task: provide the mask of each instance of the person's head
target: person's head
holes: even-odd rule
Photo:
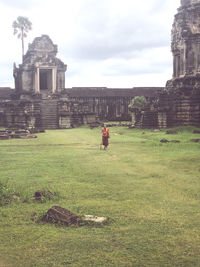
[[[106,128],[106,124],[104,124],[104,128]]]

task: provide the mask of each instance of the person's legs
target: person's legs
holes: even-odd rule
[[[104,149],[105,150],[107,150],[108,142],[108,137],[104,137],[104,143],[103,141]]]

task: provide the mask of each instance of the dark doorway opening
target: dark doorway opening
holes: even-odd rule
[[[52,70],[50,69],[40,69],[40,90],[52,90]]]

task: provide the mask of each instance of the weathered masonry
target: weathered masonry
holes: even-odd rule
[[[130,114],[128,106],[132,98],[137,95],[144,95],[149,99],[155,96],[157,88],[105,88],[93,87],[87,88],[81,87],[71,88],[65,88],[65,73],[67,66],[61,60],[56,57],[57,51],[57,47],[47,35],[43,35],[40,37],[35,38],[32,44],[30,44],[27,52],[23,59],[23,63],[18,67],[14,64],[13,74],[15,81],[15,89],[5,88],[0,88],[0,125],[5,126],[15,126],[33,128],[35,127],[49,129],[68,128],[80,125],[94,123],[100,120],[119,120],[130,120]]]
[[[138,121],[134,121],[135,126],[144,127],[154,125],[159,128],[189,125],[200,126],[200,0],[182,0],[181,5],[175,17],[172,29],[172,39],[171,48],[173,56],[173,76],[171,80],[167,81],[166,86],[163,90],[158,91],[157,95],[151,102],[150,100],[142,113],[139,117]],[[137,114],[135,113],[132,118],[135,118]]]
[[[65,87],[65,72],[67,67],[60,59],[56,58],[57,50],[57,45],[54,45],[53,43],[47,35],[43,35],[43,36],[39,38],[35,38],[34,43],[30,44],[27,52],[23,59],[23,63],[17,68],[14,63],[14,69],[15,87],[16,91],[21,92],[31,92],[36,94],[40,93],[44,95],[59,92]]]
[[[131,120],[131,114],[128,106],[132,98],[136,96],[145,96],[147,100],[147,104],[143,111],[132,110],[133,124],[137,127],[171,127],[181,125],[191,125],[200,126],[200,0],[182,0],[181,5],[175,17],[172,29],[172,39],[171,48],[174,60],[173,67],[173,76],[171,80],[167,81],[166,87],[153,87],[115,88],[83,87],[65,88],[65,74],[67,67],[61,60],[56,57],[57,53],[57,47],[47,35],[43,35],[35,39],[30,45],[21,65],[18,67],[14,66],[13,74],[15,81],[15,89],[7,88],[0,88],[0,126],[16,126],[34,128],[41,127],[47,129],[69,128],[85,124],[92,124],[102,120],[117,121],[126,121]]]
[[[181,125],[191,125],[200,126],[200,0],[181,0],[181,6],[178,10],[178,12],[175,16],[172,32],[172,42],[171,47],[174,61],[173,66],[173,78],[167,82],[166,87],[158,97],[158,114],[160,114],[160,123],[170,127]]]

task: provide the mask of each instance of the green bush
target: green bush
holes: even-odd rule
[[[147,102],[146,98],[143,96],[138,96],[134,97],[131,101],[130,106],[129,104],[129,109],[136,109],[141,110],[146,106]]]

